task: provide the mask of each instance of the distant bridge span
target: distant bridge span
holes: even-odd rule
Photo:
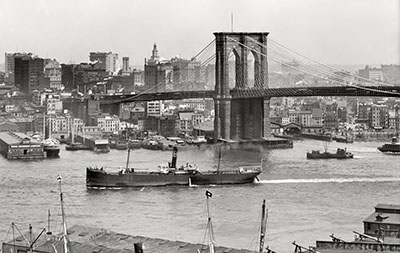
[[[230,92],[232,99],[251,98],[274,97],[295,97],[318,96],[344,96],[389,97],[400,97],[400,86],[364,86],[360,87],[352,86],[328,86],[324,87],[316,87],[278,88],[231,89]],[[125,95],[103,95],[99,98],[101,104],[115,104],[144,101],[167,100],[176,100],[196,98],[215,98],[216,95],[214,90],[202,90],[200,91],[178,91],[160,92]]]

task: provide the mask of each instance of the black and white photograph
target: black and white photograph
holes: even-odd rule
[[[347,253],[400,252],[400,0],[55,0],[0,0],[0,253],[293,253]]]

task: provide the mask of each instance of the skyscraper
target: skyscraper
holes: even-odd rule
[[[123,67],[122,72],[129,72],[129,57],[123,57]]]

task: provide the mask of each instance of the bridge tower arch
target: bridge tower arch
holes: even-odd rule
[[[229,80],[229,56],[233,52],[235,56],[235,82],[234,89],[239,90],[268,88],[268,63],[266,58],[267,32],[214,32],[216,38],[215,93],[214,101],[215,109],[214,132],[215,142],[219,139],[233,140],[244,139],[251,139],[265,137],[270,137],[269,102],[269,98],[243,98],[239,99],[233,98],[230,93]],[[248,81],[248,55],[253,53],[254,61],[254,86],[249,88]]]

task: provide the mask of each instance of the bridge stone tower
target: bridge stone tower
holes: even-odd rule
[[[261,96],[249,98],[241,97],[232,97],[230,92],[229,79],[229,66],[228,62],[230,54],[233,52],[235,59],[235,78],[234,90],[239,91],[243,91],[254,90],[256,94],[257,89],[268,88],[268,63],[266,58],[267,32],[216,32],[214,34],[216,38],[216,58],[215,75],[216,79],[214,104],[215,111],[214,132],[215,142],[219,139],[231,140],[246,139],[258,139],[263,137],[270,138],[270,121],[269,117],[270,105],[270,99]],[[251,88],[248,81],[248,55],[252,53],[254,60],[254,84]]]

